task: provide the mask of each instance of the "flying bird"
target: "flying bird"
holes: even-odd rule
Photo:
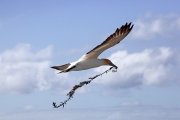
[[[112,66],[116,68],[116,69],[119,68],[108,59],[99,59],[98,56],[103,52],[111,47],[112,47],[117,44],[127,36],[131,31],[134,25],[133,25],[130,23],[126,23],[126,24],[121,26],[121,27],[116,29],[116,31],[112,34],[103,42],[99,45],[97,46],[93,49],[88,52],[84,55],[78,60],[74,62],[66,64],[59,66],[54,66],[50,67],[53,68],[61,71],[60,72],[60,73],[64,73],[72,71],[77,71],[84,70],[101,66],[106,65]]]

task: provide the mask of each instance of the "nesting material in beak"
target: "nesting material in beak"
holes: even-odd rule
[[[109,65],[115,67],[117,70],[118,67],[111,62]]]

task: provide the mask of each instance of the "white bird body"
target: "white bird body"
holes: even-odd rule
[[[73,64],[71,65],[66,69],[73,67],[73,66],[77,66],[75,68],[70,71],[75,71],[84,70],[97,67],[104,65],[103,61],[100,59],[87,59],[85,60],[79,60],[70,64]]]
[[[86,54],[81,57],[78,61],[74,62],[59,66],[53,66],[52,68],[59,70],[61,70],[60,74],[61,73],[72,71],[77,71],[84,70],[97,67],[104,65],[109,65],[117,68],[117,66],[113,64],[110,60],[106,59],[98,59],[97,57],[104,51],[113,46],[117,44],[122,40],[129,34],[133,27],[133,24],[132,26],[130,22],[129,24],[125,23],[127,24],[120,26],[122,27],[118,29],[104,41],[104,42],[97,46]]]

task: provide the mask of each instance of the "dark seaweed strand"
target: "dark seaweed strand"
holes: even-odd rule
[[[71,91],[67,94],[68,98],[63,102],[59,102],[61,103],[58,105],[56,105],[56,102],[53,102],[52,104],[54,108],[58,108],[62,106],[64,109],[64,107],[68,101],[72,98],[73,98],[73,96],[76,90],[77,89],[85,85],[86,83],[86,85],[90,83],[91,81],[100,76],[101,76],[106,73],[107,74],[111,69],[112,71],[112,72],[116,72],[117,70],[117,69],[113,67],[111,67],[109,69],[104,72],[93,77],[88,78],[91,80],[84,81],[79,83],[79,85],[75,85]],[[114,68],[113,71],[112,68],[113,68]]]

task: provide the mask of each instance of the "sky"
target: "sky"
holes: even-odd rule
[[[117,0],[110,1],[106,0],[101,0],[97,1],[93,0],[85,1],[79,0],[75,1],[45,0],[1,0],[0,3],[0,102],[0,118],[3,120],[60,120],[92,120],[153,120],[180,120],[180,93],[180,46],[180,15],[179,0],[163,1],[147,0],[127,1]],[[109,58],[118,68],[117,73],[110,72],[96,79],[89,84],[77,90],[72,99],[66,104],[64,109],[60,108],[56,109],[52,107],[52,102],[59,103],[67,99],[66,95],[72,88],[76,84],[98,74],[110,68],[108,66],[104,66],[92,69],[82,71],[60,74],[55,70],[50,68],[51,66],[64,64],[78,60],[83,55],[102,42],[118,28],[127,23],[131,22],[135,25],[130,34],[119,44],[107,50],[100,55],[99,58]]]

